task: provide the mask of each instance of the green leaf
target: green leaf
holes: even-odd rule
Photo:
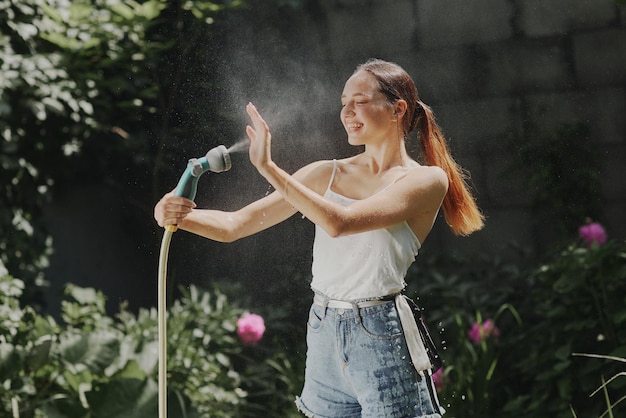
[[[62,395],[58,395],[48,400],[43,404],[42,409],[43,416],[47,418],[57,418],[80,417],[87,417],[86,412],[77,397],[71,398]]]
[[[121,372],[116,375],[116,378],[121,378],[143,380],[148,377],[146,373],[135,360],[130,360],[126,365],[126,366]]]
[[[23,366],[23,354],[19,348],[9,343],[2,343],[0,346],[0,381],[10,380],[19,374],[20,371]]]
[[[57,32],[51,33],[40,33],[41,38],[64,49],[73,50],[77,50],[81,48],[82,43],[76,39],[69,38],[62,34]]]
[[[554,355],[557,359],[561,360],[565,360],[569,358],[572,352],[571,348],[571,344],[568,343],[560,347],[555,351]]]
[[[106,331],[101,331],[93,333],[79,335],[75,334],[65,335],[60,339],[59,350],[63,357],[63,361],[69,366],[77,366],[84,365],[95,373],[101,373],[104,369],[110,365],[113,360],[119,353],[119,345],[118,336],[112,332]]]
[[[152,20],[160,15],[161,11],[167,6],[162,1],[156,0],[150,0],[141,4],[141,14],[149,20]]]
[[[93,10],[90,2],[73,1],[71,4],[69,9],[70,13],[70,18],[76,21],[82,21],[89,20],[92,15]]]
[[[132,20],[135,16],[134,10],[132,8],[125,4],[120,2],[121,3],[114,3],[110,6],[112,11],[117,14],[121,16],[127,20]],[[133,2],[129,2],[133,4],[135,3]]]
[[[33,370],[37,370],[42,367],[46,365],[50,362],[50,357],[54,340],[53,340],[52,336],[46,335],[39,339],[29,353],[28,353],[26,362],[29,369]]]
[[[91,391],[85,395],[88,401],[94,417],[109,417],[122,418],[153,417],[158,415],[158,385],[152,380],[146,379],[118,378],[104,384],[99,384]]]
[[[615,324],[620,324],[626,321],[626,309],[624,309],[624,310],[616,312],[612,317],[612,321],[613,320]]]
[[[66,294],[74,298],[78,303],[83,304],[98,304],[100,301],[100,297],[98,293],[95,289],[91,288],[85,288],[73,285],[68,285],[66,288]]]
[[[58,10],[48,5],[48,4],[44,2],[40,4],[40,6],[45,15],[46,15],[57,22],[58,23],[63,23],[63,18],[61,14],[60,14]]]
[[[96,378],[96,376],[90,372],[87,368],[83,366],[79,371],[78,368],[67,369],[63,370],[62,375],[65,381],[75,396],[85,384],[91,384]]]

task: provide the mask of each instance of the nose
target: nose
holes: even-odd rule
[[[344,116],[352,116],[355,114],[352,106],[348,104],[346,104],[346,105],[342,107],[341,114]]]

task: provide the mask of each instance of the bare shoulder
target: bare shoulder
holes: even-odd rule
[[[448,177],[444,170],[437,166],[432,166],[418,165],[414,167],[409,169],[404,177],[408,177],[413,181],[418,181],[419,183],[436,185],[443,186],[447,188],[448,184]]]
[[[419,185],[422,188],[429,189],[436,193],[440,193],[445,194],[447,191],[449,182],[448,177],[444,170],[437,166],[428,166],[420,165],[413,168],[407,173],[407,177],[410,177],[412,182]]]
[[[319,193],[323,193],[327,186],[333,169],[333,160],[320,160],[307,165],[298,170],[294,175],[295,178],[313,190]]]
[[[445,171],[441,167],[437,166],[420,166],[424,171],[428,173],[427,177],[434,182],[439,184],[440,186],[444,186],[447,190],[448,184],[448,177]]]

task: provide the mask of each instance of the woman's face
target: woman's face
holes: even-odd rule
[[[397,123],[393,113],[393,106],[389,104],[386,98],[380,91],[379,85],[374,76],[365,71],[358,71],[349,78],[345,85],[341,99],[342,106],[341,119],[348,136],[349,144],[356,145],[375,144],[386,139],[397,131]]]

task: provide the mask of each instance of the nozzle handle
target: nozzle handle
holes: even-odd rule
[[[199,160],[194,158],[195,159],[190,159],[186,168],[180,178],[175,191],[175,195],[187,198],[194,201],[197,191],[198,180],[201,174],[207,170],[203,167],[203,163]],[[207,161],[204,157],[203,160]]]
[[[181,196],[194,201],[196,195],[198,180],[203,173],[210,171],[218,173],[228,171],[231,167],[231,161],[229,153],[227,149],[223,144],[212,149],[203,157],[190,159],[185,170],[178,183],[175,193],[176,196]]]

